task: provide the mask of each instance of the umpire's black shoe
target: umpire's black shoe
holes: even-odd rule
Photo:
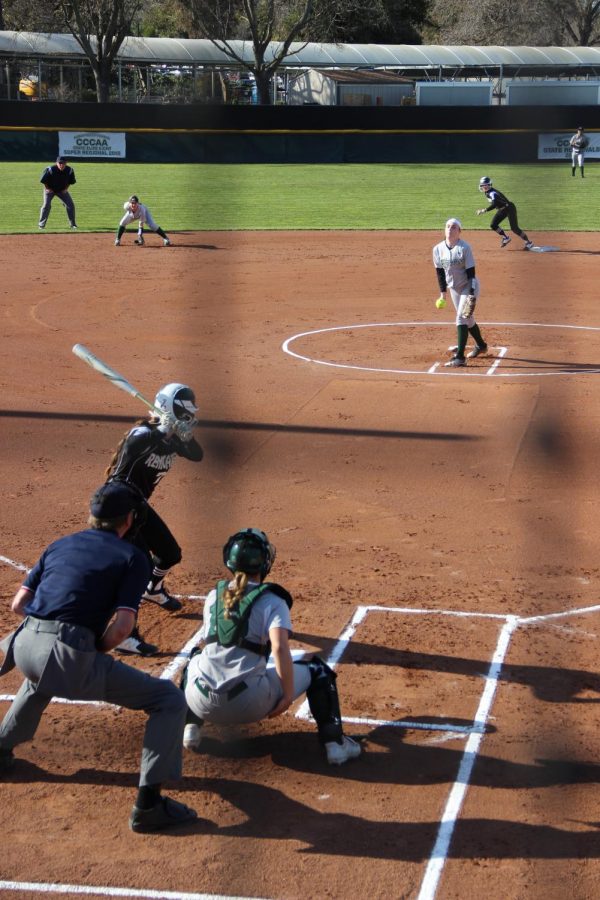
[[[15,762],[14,754],[12,749],[0,749],[0,775],[8,772],[14,768]]]
[[[195,810],[179,802],[167,797],[162,797],[157,805],[147,810],[140,808],[134,805],[130,814],[129,823],[131,830],[140,833],[159,831],[191,822],[197,819],[197,814]]]

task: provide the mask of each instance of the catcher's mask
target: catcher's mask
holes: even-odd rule
[[[267,536],[263,531],[253,528],[249,528],[240,531],[231,536],[223,547],[223,560],[226,567],[232,572],[242,572],[249,575],[260,574],[261,578],[265,578],[271,568],[276,556],[276,549],[270,542]]]
[[[485,193],[488,189],[492,187],[492,181],[490,177],[485,176],[480,179],[479,184],[479,190]]]
[[[195,414],[198,410],[196,404],[195,395],[192,389],[186,385],[179,383],[171,383],[161,388],[155,398],[154,405],[162,411],[164,415],[172,417],[179,421],[191,423],[195,419]]]

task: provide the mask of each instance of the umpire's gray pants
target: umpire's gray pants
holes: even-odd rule
[[[134,669],[109,655],[96,651],[94,634],[86,628],[56,621],[45,621],[29,617],[16,635],[12,648],[15,664],[26,677],[0,725],[0,749],[10,749],[33,738],[43,713],[54,696],[67,699],[104,701],[131,709],[143,710],[149,715],[144,735],[139,785],[151,785],[182,777],[182,739],[187,707],[183,693],[171,681],[158,678]]]
[[[43,227],[45,226],[50,213],[52,201],[55,196],[64,204],[66,210],[70,225],[75,227],[75,207],[74,202],[68,191],[62,192],[44,191],[43,198],[43,204],[40,211],[39,225]]]

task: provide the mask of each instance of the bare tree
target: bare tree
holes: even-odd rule
[[[191,22],[190,34],[210,40],[235,63],[252,72],[255,77],[259,104],[271,103],[270,90],[271,80],[284,59],[289,55],[291,44],[296,41],[304,43],[317,33],[323,41],[342,13],[355,6],[360,5],[359,0],[181,0],[183,6],[189,10]],[[233,38],[248,40],[252,44],[253,60],[249,62],[232,45]]]
[[[476,45],[589,46],[600,43],[600,0],[528,0],[527,4],[519,0],[434,0],[430,18],[436,23],[435,30],[429,31],[425,38],[435,43]]]
[[[143,0],[56,0],[57,11],[62,15],[63,23],[75,38],[88,59],[94,75],[98,102],[108,102],[113,64],[125,37],[131,33],[133,21],[141,7]]]

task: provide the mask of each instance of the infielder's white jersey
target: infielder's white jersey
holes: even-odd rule
[[[433,249],[433,261],[435,268],[444,268],[447,286],[458,294],[470,293],[471,282],[466,274],[466,270],[475,267],[475,262],[472,250],[469,244],[460,238],[453,248],[449,248],[445,240],[436,245]]]
[[[153,218],[147,206],[143,204],[139,203],[133,211],[128,200],[122,205],[126,212],[119,224],[122,226],[126,226],[134,220],[139,220],[141,226],[145,224],[153,231],[156,231],[158,227]]]

